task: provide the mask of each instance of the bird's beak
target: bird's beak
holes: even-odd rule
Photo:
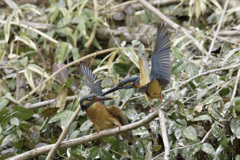
[[[115,85],[115,86],[111,88],[102,94],[102,96],[106,95],[117,90],[121,89],[122,87],[118,85]]]
[[[110,97],[101,96],[97,96],[95,99],[95,101],[102,101],[114,99]]]

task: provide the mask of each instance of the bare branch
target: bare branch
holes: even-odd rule
[[[170,154],[170,148],[168,139],[166,126],[165,123],[165,117],[164,113],[160,108],[159,110],[159,114],[158,112],[159,116],[160,126],[162,138],[163,140],[165,150],[164,159],[165,160],[169,160]]]
[[[99,133],[95,133],[90,135],[88,135],[74,139],[62,142],[59,147],[59,149],[64,149],[82,144],[95,140],[99,139],[103,137],[108,136],[115,135],[121,132],[130,130],[138,128],[149,123],[155,119],[158,115],[159,110],[156,110],[156,111],[150,114],[143,119],[137,122],[129,124],[129,125],[122,126],[121,128],[117,128],[100,131]],[[19,160],[19,159],[23,160],[32,158],[45,153],[49,151],[55,145],[53,144],[51,145],[49,145],[37,148],[26,152],[12,158],[9,159],[12,160]]]
[[[50,160],[52,156],[59,146],[65,137],[66,134],[71,125],[77,116],[79,112],[81,109],[81,108],[79,105],[78,107],[74,113],[66,126],[62,132],[60,136],[57,141],[51,149],[46,159],[46,160]]]
[[[226,12],[229,1],[230,0],[227,0],[225,4],[224,9],[221,15],[220,19],[216,32],[215,32],[213,40],[211,44],[208,52],[207,55],[206,59],[203,59],[205,63],[207,63],[209,58],[210,56],[211,58],[211,53],[215,43],[217,37],[221,27],[224,16]]]

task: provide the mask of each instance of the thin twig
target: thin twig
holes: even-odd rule
[[[207,55],[206,59],[203,59],[204,62],[207,63],[209,58],[210,56],[211,58],[211,53],[215,43],[217,37],[221,27],[224,16],[226,12],[229,1],[230,0],[226,0],[223,12],[222,12],[218,25],[216,32],[215,32],[213,40],[211,44],[208,52]]]
[[[60,136],[57,141],[51,149],[50,152],[49,152],[47,157],[46,160],[50,160],[53,154],[57,149],[65,137],[66,134],[71,125],[77,116],[79,112],[81,109],[81,108],[79,105],[78,107],[74,113],[71,118],[68,122],[68,123],[64,129],[63,130]]]
[[[167,135],[167,131],[165,123],[165,117],[164,113],[160,108],[159,110],[159,114],[158,112],[159,116],[159,119],[160,123],[161,133],[164,145],[165,150],[164,159],[165,160],[169,160],[170,154],[170,148],[168,139]]]
[[[122,132],[138,128],[142,126],[147,124],[155,119],[158,115],[158,110],[156,110],[156,111],[150,114],[143,119],[137,122],[132,123],[121,127],[119,129],[118,127],[116,128],[100,131],[99,133],[96,133],[89,135],[66,141],[62,142],[59,147],[58,149],[64,149],[76,146],[81,144],[85,144],[88,142],[96,140],[106,136],[115,135],[121,132]],[[19,160],[19,159],[23,160],[32,158],[45,153],[49,151],[55,145],[53,144],[51,145],[49,145],[33,149],[33,150],[28,151],[9,159],[10,160]]]
[[[32,104],[28,103],[24,105],[26,106],[23,106],[28,109],[34,109],[39,108],[39,107],[48,105],[53,103],[57,101],[57,99],[51,99],[49,100],[48,100]],[[69,101],[77,99],[79,97],[76,95],[74,96],[70,96],[66,97],[66,101]]]
[[[98,19],[97,21],[98,17],[98,4],[97,0],[93,0],[94,6],[94,15],[95,23],[93,27],[93,29],[91,33],[90,37],[85,45],[85,47],[89,47],[91,44],[95,36],[98,23]]]

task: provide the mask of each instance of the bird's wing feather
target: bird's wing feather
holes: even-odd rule
[[[101,80],[97,80],[97,78],[92,72],[89,68],[84,65],[80,63],[80,65],[81,69],[85,76],[85,79],[84,80],[86,85],[91,89],[91,93],[98,93],[96,94],[100,95],[102,94],[102,90],[101,85],[102,81]]]
[[[140,86],[143,86],[149,83],[150,82],[149,75],[149,67],[145,56],[141,54],[141,53],[139,50],[138,62],[140,70]]]
[[[107,108],[108,112],[112,115],[119,120],[122,125],[126,125],[129,124],[127,119],[124,115],[123,113],[117,106],[113,105],[108,107]],[[127,131],[127,133],[126,131],[127,137],[132,138],[132,133],[131,131]]]
[[[128,121],[121,110],[116,106],[114,105],[107,107],[108,112],[120,121],[121,124],[124,125],[129,124]]]
[[[154,79],[158,79],[159,81],[159,83],[163,82],[165,83],[161,84],[164,89],[168,84],[170,81],[171,74],[170,57],[170,49],[171,45],[170,42],[170,38],[167,30],[165,25],[163,23],[159,23],[158,26],[157,36],[156,39],[155,46],[152,57],[151,58],[152,66],[150,76],[150,81],[152,81]],[[164,81],[161,81],[161,79],[164,79]]]

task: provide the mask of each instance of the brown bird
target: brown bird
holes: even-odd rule
[[[154,49],[153,54],[151,58],[151,64],[152,64],[150,76],[144,77],[142,76],[142,72],[145,68],[140,68],[141,72],[141,77],[137,76],[126,78],[110,89],[108,90],[104,93],[101,95],[105,95],[120,89],[122,89],[139,88],[139,92],[143,92],[147,96],[145,96],[152,110],[154,111],[154,110],[150,104],[151,99],[153,99],[157,98],[162,101],[162,90],[164,90],[169,83],[170,81],[171,74],[170,57],[170,48],[171,46],[170,41],[170,37],[165,25],[159,22],[156,40]],[[150,81],[147,83],[141,83],[141,81]],[[150,80],[145,80],[148,79]]]
[[[101,83],[101,81],[97,80],[97,77],[92,73],[90,69],[85,66],[81,64],[80,65],[82,70],[85,75],[85,82],[91,89],[91,94],[85,96],[80,100],[81,110],[86,111],[87,115],[97,129],[97,133],[101,130],[117,127],[121,127],[121,126],[129,124],[127,118],[125,117],[123,113],[118,107],[113,105],[108,107],[104,105],[103,101],[113,99],[113,98],[102,96],[99,95],[102,94]],[[132,139],[132,135],[131,131],[126,131],[120,133],[123,139]]]

